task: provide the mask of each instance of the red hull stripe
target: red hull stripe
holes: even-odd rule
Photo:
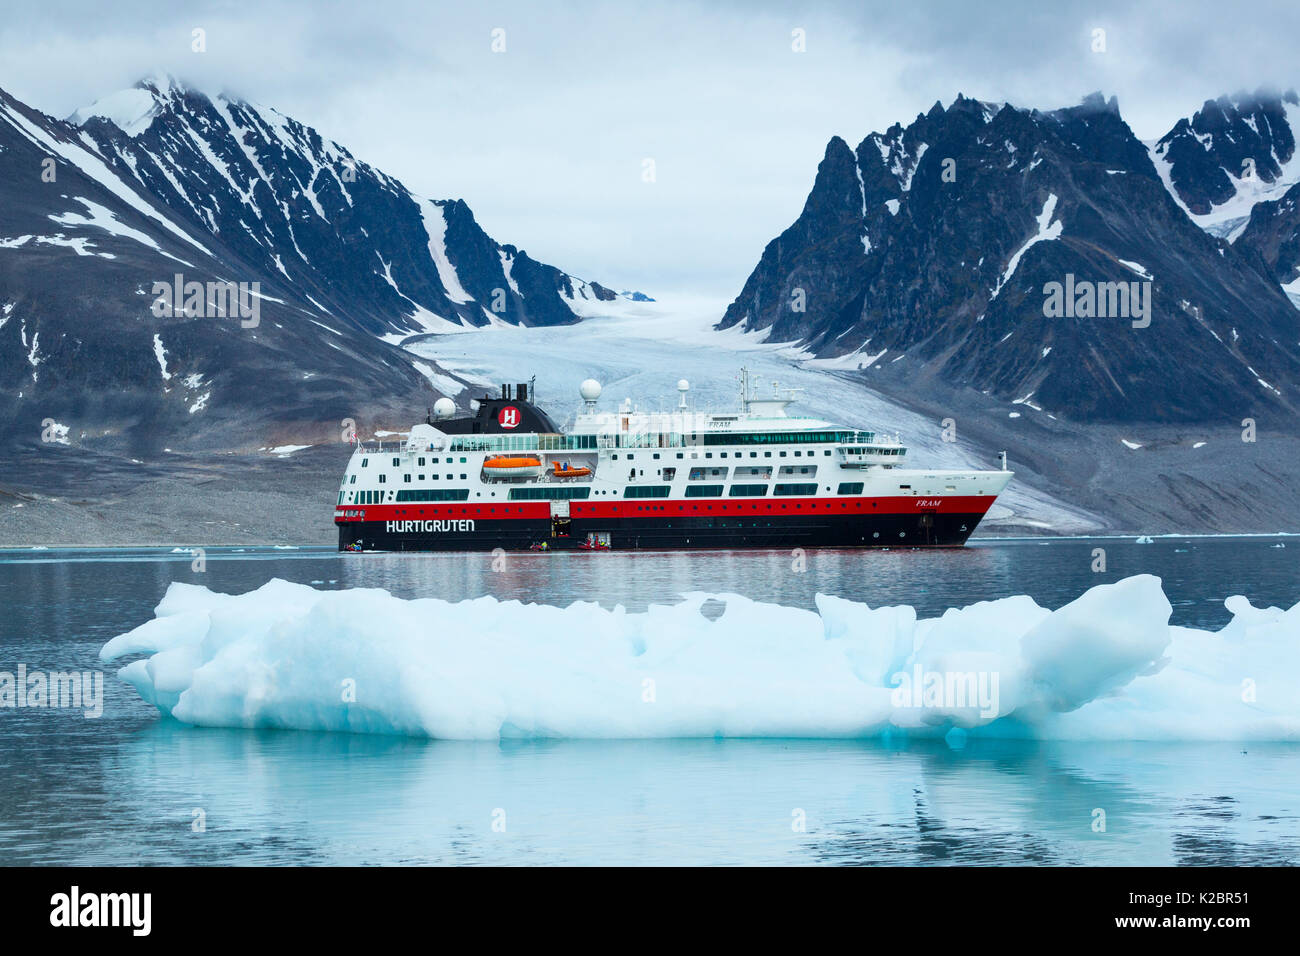
[[[570,501],[570,517],[583,519],[715,515],[749,515],[817,513],[862,514],[939,513],[984,514],[995,500],[995,495],[927,497],[899,496],[878,498],[860,497],[808,498],[804,497],[675,499],[626,499],[603,501]],[[522,501],[518,502],[467,502],[439,503],[419,502],[377,505],[347,505],[336,507],[335,523],[413,519],[470,518],[518,519],[527,520],[550,519],[550,501]]]

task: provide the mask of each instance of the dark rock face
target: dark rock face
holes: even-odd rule
[[[986,104],[960,96],[945,110],[939,103],[908,126],[871,134],[854,151],[839,138],[831,139],[800,218],[770,244],[719,325],[766,331],[769,340],[800,343],[819,357],[901,389],[930,382],[948,389],[972,388],[1009,401],[1026,400],[1050,413],[1082,422],[1238,422],[1244,417],[1275,412],[1294,416],[1300,369],[1296,311],[1258,259],[1199,229],[1167,191],[1146,149],[1121,118],[1116,102],[1094,95],[1077,107],[1044,113]],[[1149,294],[1149,325],[1119,298],[1120,286],[1139,303]]]
[[[1154,146],[1153,155],[1167,167],[1170,186],[1192,215],[1205,216],[1237,195],[1245,179],[1253,177],[1264,186],[1278,182],[1296,153],[1295,131],[1288,117],[1288,106],[1294,112],[1300,105],[1296,92],[1258,91],[1252,94],[1243,93],[1206,102],[1191,118],[1183,118]]]
[[[1264,266],[1281,284],[1288,285],[1300,278],[1300,183],[1289,189],[1281,199],[1260,202],[1253,208],[1248,223],[1234,244],[1238,249],[1258,254]]]
[[[463,200],[426,200],[293,119],[246,102],[203,96],[166,81],[150,81],[121,96],[59,122],[0,93],[0,422],[34,438],[46,418],[67,426],[72,442],[93,440],[143,456],[171,445],[244,446],[280,432],[337,441],[343,420],[400,422],[414,420],[439,394],[397,343],[412,335],[504,322],[540,326],[578,321],[573,305],[613,299],[611,291],[568,275],[486,235]],[[237,316],[155,315],[155,283],[172,283],[178,273],[185,281],[259,284],[259,322],[248,328]]]

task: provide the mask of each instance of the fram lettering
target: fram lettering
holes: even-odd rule
[[[394,533],[425,532],[475,531],[475,521],[471,519],[455,519],[453,520],[419,520],[389,521],[385,522],[387,532]]]
[[[939,507],[942,503],[942,499],[919,499],[915,502],[915,506],[919,508],[926,508]]]
[[[51,898],[50,925],[56,927],[131,927],[135,936],[148,936],[151,931],[151,893],[81,893],[78,886],[73,885],[69,893],[56,893]]]

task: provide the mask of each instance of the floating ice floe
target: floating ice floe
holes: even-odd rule
[[[1072,739],[1300,739],[1300,607],[1256,609],[1243,596],[1226,599],[1234,619],[1218,633],[1168,625],[1171,608],[1156,577],[1142,575],[1094,588],[1055,612],[1021,596],[980,603],[920,621],[911,606],[876,607],[818,594],[816,611],[759,602],[733,594],[691,594],[681,603],[636,613],[579,602],[563,608],[484,597],[462,601],[404,600],[378,589],[321,590],[276,579],[245,595],[224,595],[190,584],[172,583],[152,620],[104,645],[103,661],[141,655],[117,673],[163,713],[187,724],[400,734],[437,738],[868,737],[890,732],[938,738],[957,727],[971,735]],[[700,613],[705,601],[726,603],[714,621]]]

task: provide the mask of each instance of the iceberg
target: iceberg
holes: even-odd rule
[[[1218,632],[1169,625],[1171,606],[1155,576],[1141,575],[1093,588],[1059,609],[1042,608],[1026,595],[982,602],[923,620],[908,606],[876,607],[829,595],[816,595],[816,610],[765,603],[735,594],[688,593],[680,603],[634,612],[583,601],[560,607],[482,597],[459,601],[396,598],[382,589],[320,590],[275,578],[252,592],[232,596],[173,582],[149,621],[103,645],[101,660],[130,659],[117,674],[163,714],[187,725],[410,735],[444,739],[753,737],[862,738],[887,734],[942,738],[956,729],[967,736],[1092,740],[1300,740],[1300,607],[1259,609],[1238,595],[1225,600],[1233,620]]]

